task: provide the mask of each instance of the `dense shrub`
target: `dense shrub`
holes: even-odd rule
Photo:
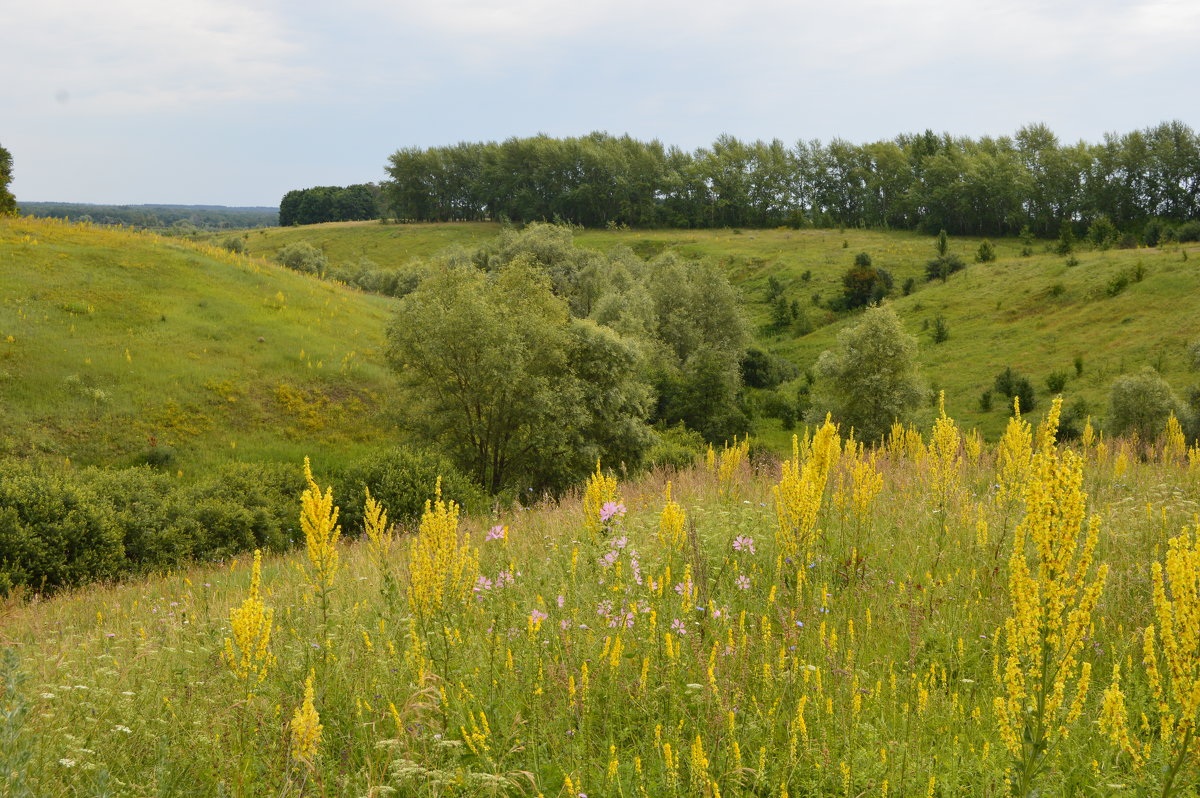
[[[437,478],[441,477],[443,499],[455,500],[468,512],[481,512],[487,508],[488,500],[480,487],[466,476],[447,459],[430,452],[403,446],[397,446],[380,453],[365,457],[345,469],[336,481],[335,494],[342,509],[341,520],[344,534],[351,536],[361,533],[366,488],[387,509],[391,522],[410,523],[420,518],[426,502],[434,497]]]
[[[276,262],[288,268],[299,272],[324,276],[327,268],[327,261],[325,255],[318,249],[307,242],[301,241],[284,246],[279,249],[274,257]]]
[[[790,361],[752,346],[746,352],[741,361],[742,382],[748,387],[764,389],[773,389],[782,383],[796,378],[799,374],[799,368]]]
[[[1146,365],[1138,374],[1121,376],[1114,381],[1110,389],[1109,408],[1106,427],[1110,435],[1114,436],[1135,433],[1144,441],[1154,441],[1165,427],[1171,413],[1181,418],[1188,416],[1184,407],[1175,396],[1166,382],[1156,370]]]
[[[1013,397],[1017,398],[1022,414],[1035,408],[1035,394],[1034,389],[1029,379],[1013,371],[1011,367],[1007,367],[995,377],[994,386],[996,392],[1005,398],[1005,410],[1011,412]]]
[[[1200,220],[1192,220],[1180,225],[1175,231],[1175,237],[1178,242],[1193,242],[1200,241]]]
[[[692,466],[705,450],[707,444],[699,433],[689,429],[684,424],[680,423],[673,426],[656,428],[655,432],[656,440],[647,452],[644,463],[647,468],[683,469]]]
[[[104,505],[90,490],[65,474],[17,462],[0,463],[0,593],[7,593],[13,586],[24,585],[43,592],[115,576],[123,570],[125,558],[120,532]]]

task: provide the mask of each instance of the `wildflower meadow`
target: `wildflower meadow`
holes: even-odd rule
[[[341,528],[337,497],[303,465],[308,487],[295,503],[307,540],[295,555],[254,557],[3,606],[4,661],[0,748],[6,795],[617,796],[1038,796],[1195,794],[1200,757],[1195,727],[1200,711],[1200,453],[1170,426],[1157,441],[1107,440],[1086,427],[1079,442],[1058,441],[1058,400],[1040,420],[1013,415],[995,447],[941,413],[929,431],[896,425],[883,444],[870,448],[830,422],[798,434],[786,460],[753,459],[747,441],[730,442],[693,468],[626,479],[601,462],[580,495],[487,517],[464,517],[434,484],[419,526],[398,528],[368,493],[362,529]]]

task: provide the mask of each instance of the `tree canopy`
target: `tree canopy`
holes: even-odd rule
[[[928,132],[868,143],[801,141],[789,146],[780,140],[748,142],[726,135],[696,152],[604,133],[560,139],[542,135],[495,142],[465,142],[443,147],[399,149],[388,158],[384,200],[390,214],[401,220],[428,221],[507,219],[520,222],[561,220],[586,226],[610,225],[690,227],[809,225],[902,228],[967,235],[1014,235],[1024,227],[1044,237],[1057,234],[1064,220],[1079,224],[1081,231],[1101,216],[1119,230],[1140,232],[1148,221],[1160,218],[1178,222],[1200,218],[1200,135],[1175,120],[1125,135],[1110,134],[1100,143],[1064,143],[1045,125],[1024,126],[1013,136],[966,138]]]
[[[905,332],[892,307],[887,303],[867,308],[858,324],[839,333],[836,347],[821,354],[816,366],[818,383],[810,413],[813,420],[822,420],[827,412],[843,426],[853,427],[860,441],[877,441],[885,435],[894,421],[907,422],[925,394],[915,359],[917,348],[916,339]]]
[[[15,197],[10,191],[9,187],[13,178],[13,160],[10,152],[0,145],[0,216],[16,213],[17,208]]]
[[[569,228],[535,224],[522,231],[509,231],[475,251],[456,251],[429,265],[428,274],[401,302],[389,330],[389,360],[401,375],[407,421],[415,433],[440,445],[490,492],[518,489],[559,491],[591,472],[598,458],[612,465],[636,466],[655,439],[650,425],[683,423],[715,442],[746,432],[749,422],[742,398],[740,363],[750,339],[732,288],[716,267],[665,255],[647,263],[622,247],[606,254],[575,247]]]
[[[378,187],[372,184],[358,184],[345,187],[323,186],[288,191],[279,203],[279,226],[303,225],[338,221],[354,221],[375,219],[379,217]]]

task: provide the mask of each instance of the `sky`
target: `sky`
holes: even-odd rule
[[[42,0],[6,3],[0,68],[0,144],[13,154],[17,200],[275,206],[289,189],[384,180],[387,156],[398,149],[534,135],[572,136],[600,130],[695,150],[724,133],[747,139],[876,141],[927,129],[959,136],[1010,135],[1025,124],[1044,122],[1065,141],[1091,141],[1175,119],[1200,129],[1196,84],[1200,71],[1200,3],[1195,0],[726,0],[342,0],[318,4],[300,0]]]

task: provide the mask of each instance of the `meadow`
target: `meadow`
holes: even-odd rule
[[[205,244],[143,232],[47,219],[0,219],[0,391],[5,410],[0,419],[0,454],[88,465],[132,465],[151,458],[189,476],[212,463],[233,460],[299,460],[315,441],[346,458],[369,448],[381,429],[388,429],[386,401],[395,381],[380,352],[391,301],[307,278],[276,265]]]
[[[14,596],[4,605],[5,671],[0,757],[9,795],[219,795],[838,796],[1163,795],[1195,789],[1199,753],[1192,735],[1200,692],[1197,513],[1200,455],[1170,426],[1157,442],[1109,440],[1087,428],[1078,445],[1056,443],[1056,402],[1044,418],[1011,419],[994,447],[942,414],[926,429],[896,427],[881,447],[867,449],[830,424],[801,432],[791,459],[751,461],[745,441],[719,448],[694,468],[620,481],[602,464],[582,492],[537,507],[468,519],[434,495],[418,528],[392,528],[375,507],[361,528],[337,528],[337,497],[311,478],[295,506],[307,543],[298,554],[236,560],[26,603]]]
[[[1070,258],[1054,254],[1054,241],[1036,240],[1029,256],[1022,256],[1023,243],[1015,239],[994,239],[995,261],[973,263],[983,237],[950,237],[950,249],[969,265],[946,282],[925,280],[925,263],[934,256],[934,237],[909,231],[790,229],[724,229],[698,230],[576,229],[576,245],[601,251],[624,246],[645,259],[670,250],[689,260],[713,259],[742,294],[742,309],[753,325],[756,345],[807,370],[857,316],[832,312],[827,305],[842,293],[842,277],[859,253],[868,253],[874,266],[887,270],[895,281],[890,303],[920,344],[918,360],[933,394],[944,389],[952,413],[993,441],[1002,433],[1007,419],[1003,401],[983,410],[979,398],[1007,366],[1029,377],[1040,396],[1052,397],[1045,380],[1058,373],[1067,379],[1067,394],[1084,404],[1098,425],[1103,422],[1110,384],[1117,377],[1152,365],[1179,392],[1192,381],[1186,348],[1195,336],[1200,275],[1194,265],[1200,246],[1191,244],[1129,249],[1094,249],[1080,242]],[[404,225],[352,222],[253,231],[246,233],[246,252],[269,259],[283,245],[305,241],[322,250],[331,264],[368,259],[383,268],[413,268],[448,246],[477,247],[499,234],[501,226],[484,222]],[[777,329],[772,323],[767,284],[772,277],[782,285],[784,298],[797,303],[810,328]],[[791,434],[774,419],[759,419],[754,435],[780,453],[787,453]],[[947,327],[948,339],[935,344],[933,330],[939,317]],[[799,380],[781,386],[780,393],[795,393]],[[913,293],[903,296],[902,285],[912,278]]]

